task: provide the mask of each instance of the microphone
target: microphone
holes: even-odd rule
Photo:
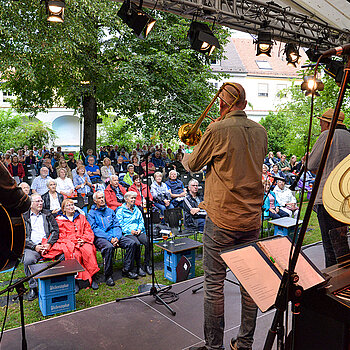
[[[345,44],[345,45],[333,48],[328,50],[321,53],[322,55],[322,57],[327,57],[335,55],[339,56],[344,55],[349,55],[350,53],[350,44]]]

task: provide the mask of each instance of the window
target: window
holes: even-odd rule
[[[259,83],[258,86],[258,96],[267,97],[268,97],[268,84],[263,83]]]
[[[14,95],[12,93],[5,91],[3,91],[3,102],[9,102],[14,99]]]
[[[213,66],[219,66],[221,62],[219,61],[221,60],[215,59],[211,59],[210,65],[211,64]]]
[[[259,60],[254,61],[256,62],[256,63],[259,68],[259,69],[266,70],[272,70],[272,68],[269,62],[267,61]]]
[[[282,90],[285,90],[287,88],[287,84],[277,84],[277,96],[281,98],[286,96],[286,93]]]

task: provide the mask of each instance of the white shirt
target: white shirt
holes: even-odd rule
[[[287,203],[296,203],[296,199],[293,195],[292,191],[286,187],[282,190],[277,186],[276,185],[273,191],[275,194],[278,202],[282,207],[286,206]]]
[[[74,186],[72,180],[69,178],[65,178],[63,181],[61,178],[57,178],[56,180],[57,186],[57,192],[62,193],[60,192],[68,193],[72,190],[74,190]]]
[[[47,237],[46,236],[44,228],[43,215],[40,213],[37,215],[31,211],[30,213],[31,227],[32,228],[31,233],[31,241],[33,241],[33,243],[37,245],[42,243],[42,239]]]
[[[58,199],[58,195],[57,194],[55,199],[49,192],[50,200],[50,210],[52,211],[57,209],[61,209],[60,204]]]

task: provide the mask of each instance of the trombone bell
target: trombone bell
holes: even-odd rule
[[[202,131],[198,128],[195,132],[189,133],[192,129],[194,124],[190,123],[186,123],[181,126],[178,132],[178,135],[181,141],[185,144],[189,146],[194,146],[198,144],[202,136]]]
[[[218,97],[222,100],[229,106],[228,111],[236,104],[240,97],[240,91],[238,87],[233,83],[224,83],[201,115],[198,119],[194,124],[188,123],[181,126],[178,132],[178,136],[182,142],[189,146],[193,146],[198,144],[202,136],[202,132],[199,128],[203,120],[207,117],[211,119],[214,123],[215,120],[207,115],[210,109]],[[232,102],[228,103],[223,97],[220,97],[220,93],[224,90],[231,96]],[[234,87],[235,93],[232,92],[225,87],[228,86]],[[217,121],[224,119],[225,115],[217,119]]]

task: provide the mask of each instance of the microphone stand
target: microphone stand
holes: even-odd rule
[[[17,295],[16,300],[17,298],[19,299],[20,309],[21,325],[22,341],[22,350],[27,350],[27,345],[25,329],[24,311],[23,302],[23,296],[27,289],[24,287],[24,283],[28,281],[33,277],[38,275],[44,271],[54,266],[58,265],[58,264],[62,261],[58,260],[49,265],[33,274],[21,279],[18,281],[10,285],[5,289],[1,291],[0,290],[0,295],[1,295],[7,292],[11,292],[15,289],[16,289]],[[19,258],[16,263],[15,268],[17,267],[20,261]]]
[[[145,286],[148,290],[140,294],[121,298],[117,298],[116,301],[117,302],[124,300],[133,299],[151,295],[160,303],[164,305],[170,312],[174,317],[176,313],[159,295],[160,292],[164,292],[169,290],[173,287],[171,286],[172,285],[157,289],[155,285],[155,274],[154,263],[153,230],[153,212],[151,209],[151,205],[149,189],[148,182],[149,178],[148,167],[148,157],[152,153],[148,152],[143,156],[145,157],[146,167],[147,190],[146,205],[147,211],[146,215],[147,223],[145,226],[146,232],[148,238],[149,248],[151,251],[152,273],[152,283],[149,289],[148,286]]]
[[[350,66],[350,60],[348,59],[345,69],[338,97],[330,127],[318,170],[304,218],[300,230],[299,234],[288,269],[284,271],[280,286],[275,302],[276,312],[271,327],[268,332],[265,342],[263,350],[271,350],[278,330],[283,322],[283,314],[287,307],[289,298],[286,297],[290,294],[294,306],[293,314],[297,314],[299,310],[299,302],[302,292],[302,287],[296,285],[299,279],[295,272],[295,268],[301,249],[318,190],[333,138],[341,107],[345,93],[349,76]],[[278,349],[284,350],[283,339],[282,344],[278,343]],[[297,224],[294,236],[297,232],[298,226]],[[323,56],[320,56],[318,63]],[[317,64],[315,70],[316,72],[318,64]]]

